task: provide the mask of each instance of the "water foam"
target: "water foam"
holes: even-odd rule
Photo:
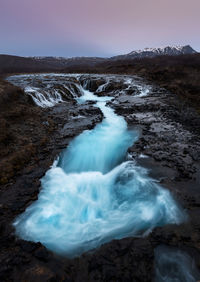
[[[50,169],[42,180],[42,188],[38,200],[27,209],[26,212],[15,221],[15,225],[18,235],[24,239],[36,242],[41,242],[48,248],[60,254],[72,257],[79,255],[84,252],[97,247],[104,243],[114,239],[118,239],[129,236],[141,236],[150,231],[156,226],[161,226],[168,223],[172,223],[179,224],[183,219],[183,214],[170,195],[169,191],[162,189],[151,179],[147,175],[146,170],[138,167],[131,162],[125,162],[118,166],[106,175],[95,171],[78,173],[66,174],[62,168],[56,167]]]

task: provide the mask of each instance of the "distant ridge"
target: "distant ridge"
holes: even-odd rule
[[[105,58],[95,57],[74,57],[70,58],[66,57],[49,57],[51,56],[45,57],[28,57],[38,62],[43,63],[47,63],[47,64],[57,68],[62,67],[62,68],[67,67],[72,65],[76,66],[81,65],[90,65],[92,66],[96,64],[105,60]]]
[[[92,57],[73,57],[71,58],[47,56],[41,57],[21,57],[17,56],[7,55],[0,54],[0,74],[11,73],[18,73],[45,72],[50,72],[54,71],[58,72],[67,71],[85,71],[87,70],[92,72],[97,68],[103,64],[106,64],[120,60],[128,60],[144,58],[152,58],[158,56],[163,56],[167,55],[169,56],[186,55],[198,53],[189,45],[183,46],[170,46],[159,48],[146,48],[142,50],[136,50],[124,55],[115,56],[110,58]]]
[[[114,56],[110,58],[107,58],[113,60],[114,59],[132,59],[137,58],[152,57],[164,55],[175,56],[173,55],[192,54],[197,53],[190,45],[180,46],[182,45],[178,45],[176,46],[170,46],[155,48],[145,48],[141,50],[135,50],[127,54]],[[106,58],[105,58],[97,57],[70,57],[72,58],[66,57],[55,57],[47,56],[41,57],[31,57],[30,58],[40,62],[47,62],[51,64],[57,65],[61,65],[66,66],[72,63],[76,64],[83,63],[95,64],[102,61],[106,60]]]

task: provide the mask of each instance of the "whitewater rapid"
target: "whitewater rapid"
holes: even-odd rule
[[[123,117],[116,115],[113,110],[105,104],[111,97],[99,97],[82,88],[83,95],[76,100],[80,103],[87,101],[96,101],[96,105],[100,108],[104,115],[104,120],[92,130],[87,130],[74,139],[41,180],[42,188],[37,200],[27,208],[25,212],[17,218],[14,223],[17,235],[25,240],[40,242],[54,252],[64,256],[74,257],[99,246],[114,239],[119,239],[130,236],[143,236],[149,233],[153,228],[167,224],[179,224],[185,220],[185,214],[175,201],[169,191],[163,188],[154,180],[149,177],[147,170],[139,166],[133,161],[126,161],[127,150],[138,138],[138,132],[128,130],[127,125]]]

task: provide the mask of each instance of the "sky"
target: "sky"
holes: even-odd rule
[[[142,49],[146,47],[159,47],[171,45],[184,45],[189,44],[198,51],[200,51],[200,0],[0,0],[0,54],[10,54],[22,56],[62,56],[66,57],[81,56],[101,56],[105,57],[127,53],[133,50]]]

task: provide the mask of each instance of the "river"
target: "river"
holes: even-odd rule
[[[54,163],[41,180],[42,187],[37,200],[27,208],[25,212],[15,219],[14,225],[16,229],[16,233],[19,237],[29,241],[40,242],[52,251],[63,256],[72,257],[78,256],[101,245],[114,239],[119,239],[132,236],[146,236],[154,227],[169,224],[178,224],[185,220],[185,214],[173,198],[169,191],[161,187],[155,180],[150,178],[146,169],[137,165],[133,160],[127,160],[127,150],[139,137],[138,130],[129,130],[123,117],[117,115],[111,107],[106,103],[113,98],[105,96],[98,97],[78,84],[77,88],[81,94],[75,97],[78,103],[95,102],[104,115],[103,121],[91,130],[87,130],[72,140],[70,144]],[[53,76],[54,82],[57,77]]]

